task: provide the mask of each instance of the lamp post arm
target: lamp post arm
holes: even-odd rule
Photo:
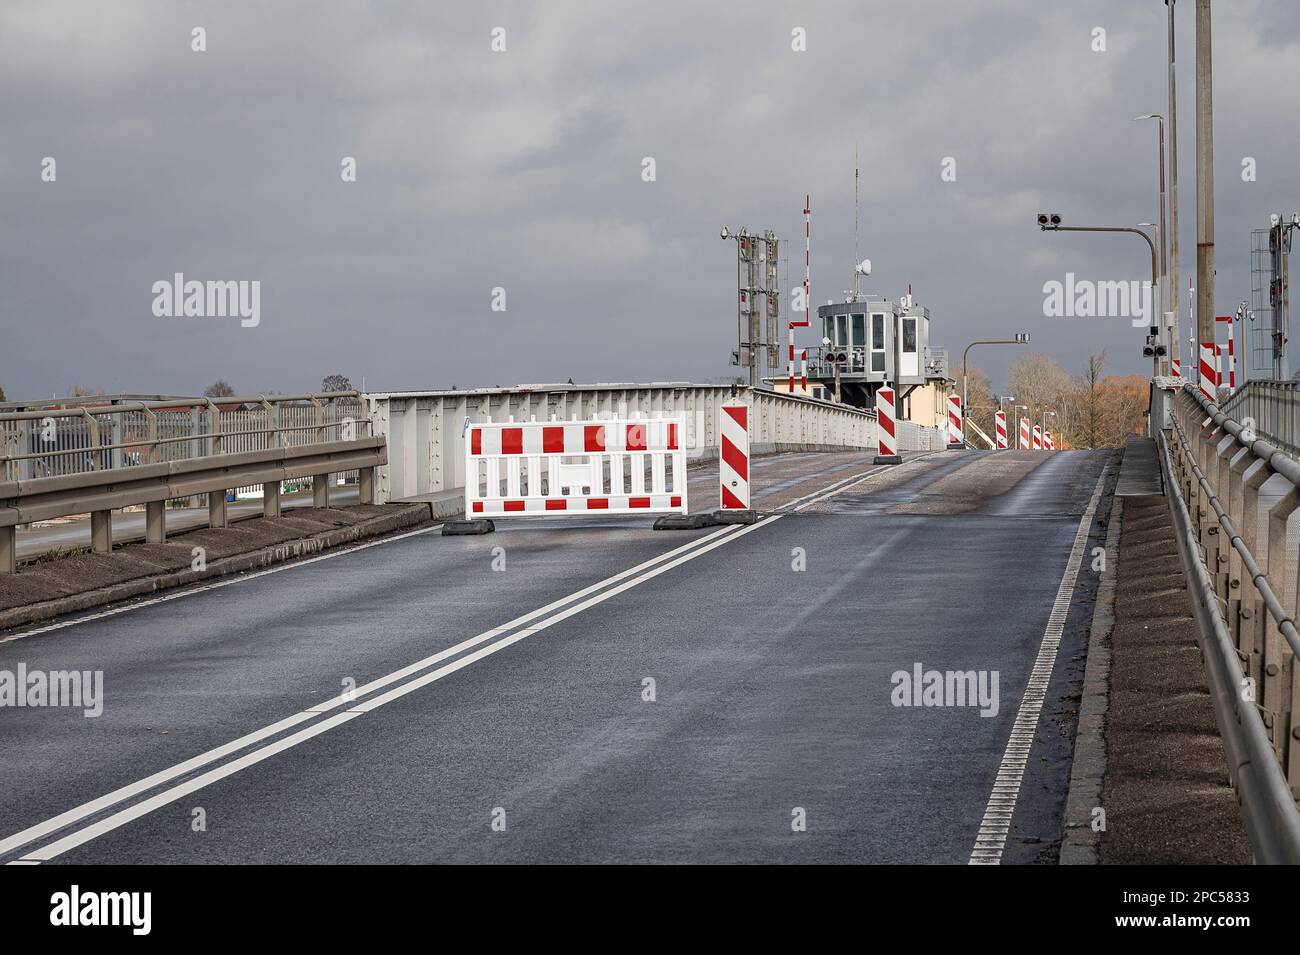
[[[971,342],[964,350],[962,361],[962,400],[963,416],[966,416],[966,410],[968,398],[967,381],[967,360],[970,349],[977,345],[1004,344],[1024,344],[1024,342],[1014,340],[980,340]]]
[[[1099,232],[1131,233],[1142,237],[1150,249],[1153,291],[1157,286],[1159,281],[1159,262],[1155,243],[1145,231],[1134,227],[1100,227],[1052,225],[1040,226],[1041,231]]]

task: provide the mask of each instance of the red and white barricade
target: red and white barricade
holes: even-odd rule
[[[949,449],[958,449],[964,447],[962,409],[960,395],[948,395],[948,411]]]
[[[1032,430],[1032,450],[1040,450],[1043,448],[1042,435],[1042,429],[1041,425],[1035,424]]]
[[[1006,413],[1001,410],[995,411],[995,439],[996,449],[1000,450],[1004,450],[1008,449],[1008,438],[1006,417]]]
[[[749,465],[749,406],[737,397],[725,401],[719,410],[720,455],[719,466],[720,488],[720,508],[724,511],[746,511],[750,509]]]
[[[520,515],[551,516],[606,514],[688,513],[684,415],[673,418],[534,422],[468,423],[465,444],[465,517],[471,519]]]
[[[1181,378],[1181,363],[1179,359],[1175,358],[1171,360],[1171,365],[1172,377],[1177,378]]]
[[[1044,442],[1044,449],[1049,450],[1055,450],[1053,433],[1049,430],[1044,432],[1043,438]]]
[[[1212,401],[1217,400],[1216,391],[1218,377],[1216,353],[1216,345],[1212,342],[1201,342],[1199,350],[1199,357],[1200,361],[1198,378],[1200,391],[1207,400]]]
[[[1031,448],[1030,427],[1029,419],[1021,417],[1019,423],[1019,449],[1024,450],[1028,450]]]

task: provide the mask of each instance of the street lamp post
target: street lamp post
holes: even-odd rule
[[[1044,425],[1048,422],[1044,420],[1049,416],[1061,418],[1061,431],[1062,435],[1065,434],[1065,418],[1053,411],[1043,411]]]
[[[1150,250],[1151,261],[1152,289],[1159,288],[1159,263],[1155,243],[1144,230],[1134,227],[1064,226],[1058,221],[1054,223],[1047,221],[1047,215],[1039,214],[1039,223],[1041,231],[1096,232],[1129,233],[1140,235],[1148,245]]]
[[[1159,326],[1161,330],[1161,340],[1168,348],[1172,348],[1171,336],[1172,332],[1166,325],[1164,313],[1169,310],[1169,292],[1167,234],[1165,170],[1165,120],[1161,114],[1154,113],[1135,117],[1135,121],[1157,119],[1159,127],[1159,209],[1158,232],[1160,243],[1160,273],[1162,285]]]
[[[984,340],[971,342],[963,352],[962,369],[962,402],[963,416],[967,415],[968,392],[967,383],[967,357],[970,349],[978,345],[986,345],[1007,344],[1011,345],[1026,344],[1030,341],[1030,333],[1017,333],[1013,339],[1007,340]]]
[[[1171,352],[1172,359],[1181,360],[1181,341],[1179,308],[1178,207],[1177,121],[1176,90],[1174,0],[1165,0],[1167,8],[1168,29],[1169,161],[1170,211],[1169,248],[1169,307],[1173,317]]]
[[[1039,213],[1037,219],[1041,232],[1054,231],[1101,233],[1131,233],[1139,236],[1148,244],[1151,260],[1151,285],[1154,297],[1159,286],[1160,268],[1156,246],[1150,235],[1142,229],[1134,227],[1068,226],[1063,225],[1059,214]],[[1152,351],[1153,363],[1153,376],[1158,373],[1159,352],[1153,347]],[[1157,330],[1161,323],[1157,322]]]

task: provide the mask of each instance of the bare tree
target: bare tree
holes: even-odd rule
[[[1106,360],[1106,353],[1089,355],[1088,364],[1082,379],[1078,412],[1080,420],[1076,430],[1085,447],[1092,448],[1098,447],[1102,428],[1103,404],[1102,374]]]
[[[995,438],[994,429],[994,413],[997,409],[996,399],[993,394],[991,380],[986,372],[982,369],[972,365],[967,370],[967,395],[968,407],[966,411],[967,416],[973,419],[974,423],[991,438]]]
[[[1059,430],[1063,423],[1073,424],[1071,410],[1076,389],[1069,373],[1046,355],[1028,354],[1014,362],[1009,369],[1009,384],[1011,393],[1015,395],[1017,404],[1027,406],[1026,416],[1034,423],[1042,424],[1049,411],[1056,411],[1056,418],[1048,424],[1055,430]]]
[[[348,377],[341,374],[331,374],[323,377],[321,387],[323,392],[329,392],[348,391],[352,390],[352,386]]]
[[[232,386],[225,379],[219,379],[206,387],[203,393],[205,397],[213,398],[220,397],[230,397],[236,394]]]

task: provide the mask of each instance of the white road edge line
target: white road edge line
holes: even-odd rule
[[[1028,760],[1052,675],[1092,522],[1101,496],[1108,469],[1103,469],[1080,523],[1034,664],[1002,758],[968,864],[973,865],[997,865],[1001,863]]]
[[[7,864],[35,864],[55,857],[206,786],[431,683],[690,560],[780,519],[784,514],[773,514],[749,526],[730,525],[511,621],[360,687],[350,697],[344,694],[134,783],[0,840],[1,856],[152,788],[337,707],[475,645],[512,630],[516,626],[655,564],[662,565],[560,612],[534,626],[525,628],[371,700],[328,718],[115,813]],[[865,472],[801,499],[807,507],[841,491],[870,472]],[[677,553],[682,556],[663,564]]]

